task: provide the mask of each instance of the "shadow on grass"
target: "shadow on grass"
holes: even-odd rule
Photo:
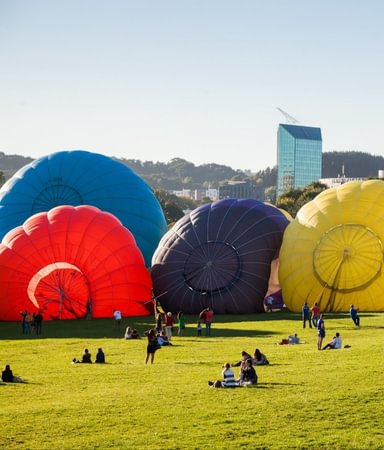
[[[24,340],[72,338],[84,339],[88,338],[93,339],[122,339],[127,326],[138,330],[139,335],[143,337],[145,331],[154,327],[154,319],[151,315],[143,317],[127,317],[123,319],[120,330],[115,329],[115,323],[113,318],[86,320],[82,319],[72,320],[55,320],[43,322],[42,334],[38,336],[32,334],[24,336],[21,332],[21,321],[10,322],[0,321],[0,339],[19,340]],[[251,314],[247,315],[216,315],[212,327],[212,338],[239,337],[252,337],[269,336],[276,333],[266,330],[257,330],[257,323],[280,321],[294,321],[301,326],[301,314],[285,312]],[[187,339],[202,340],[211,338],[205,336],[205,328],[201,337],[196,336],[196,325],[198,317],[194,315],[187,315],[187,325],[185,335],[179,339]],[[347,313],[326,313],[326,321],[342,319],[350,319]],[[362,322],[362,329],[364,326],[364,317],[376,316],[381,313],[364,313],[360,315]],[[383,326],[370,325],[369,328],[383,329]],[[175,326],[175,337],[177,330]],[[240,327],[235,326],[240,323]]]

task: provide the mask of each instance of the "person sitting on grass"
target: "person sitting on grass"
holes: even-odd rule
[[[258,378],[255,370],[252,363],[252,359],[250,358],[246,360],[244,369],[242,368],[239,381],[240,386],[253,386],[257,384]]]
[[[218,387],[229,388],[238,387],[239,385],[237,381],[235,379],[234,372],[230,369],[231,365],[230,363],[226,363],[223,367],[223,368],[222,374],[223,380],[216,380],[215,382],[209,381],[208,380],[208,385],[214,388],[220,388]]]
[[[129,325],[126,329],[124,336],[124,339],[132,339],[132,333],[133,331],[131,327]]]
[[[105,363],[105,355],[102,349],[103,348],[98,348],[98,350],[96,356],[95,363]]]
[[[269,363],[268,359],[266,358],[265,354],[261,353],[259,349],[257,348],[256,347],[255,352],[252,361],[254,365],[268,365]]]
[[[300,339],[297,334],[296,332],[294,335],[292,335],[288,336],[288,344],[298,344],[300,343]]]
[[[81,360],[77,360],[75,357],[72,362],[75,363],[92,363],[91,356],[88,349],[85,349]]]
[[[284,339],[284,338],[277,344],[279,345],[298,344],[300,343],[300,339],[297,334],[296,332],[294,335],[291,335]]]
[[[232,364],[232,367],[238,367],[244,365],[245,361],[248,359],[252,359],[252,356],[248,353],[246,351],[242,351],[241,356],[241,360],[239,362]]]
[[[165,331],[162,331],[161,333],[157,335],[157,340],[160,346],[165,346],[174,345],[170,342],[169,342],[168,338],[165,333]]]
[[[333,339],[322,348],[322,350],[331,349],[338,349],[342,348],[342,340],[339,333],[337,332]]]
[[[132,339],[139,339],[140,337],[138,331],[135,329],[133,329],[131,336]]]
[[[2,372],[2,381],[4,382],[23,383],[24,381],[19,377],[18,376],[14,376],[12,370],[10,369],[10,365],[6,365],[4,370]]]

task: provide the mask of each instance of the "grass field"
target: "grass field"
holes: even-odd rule
[[[384,445],[384,395],[383,314],[361,314],[361,329],[355,329],[351,320],[344,314],[326,316],[327,342],[337,330],[351,348],[319,352],[316,348],[316,330],[302,329],[299,314],[275,313],[252,316],[215,316],[211,338],[195,336],[196,317],[188,317],[189,324],[184,337],[174,337],[174,346],[163,348],[156,353],[154,364],[145,366],[146,340],[128,341],[121,338],[125,326],[130,325],[142,332],[152,326],[151,317],[124,319],[121,333],[114,332],[112,320],[45,322],[43,326],[43,335],[23,337],[20,323],[0,322],[0,365],[10,364],[15,374],[24,377],[28,382],[24,384],[0,384],[1,410],[0,447],[6,449],[230,449],[246,448],[261,449],[381,449]],[[222,363],[239,361],[242,349],[253,353],[256,346],[266,354],[272,364],[257,368],[259,384],[256,388],[210,389],[206,382],[220,377]],[[86,346],[94,356],[98,347],[104,348],[107,360],[105,365],[70,364],[73,357],[80,357]],[[277,346],[277,341],[296,331],[305,343],[294,346]]]

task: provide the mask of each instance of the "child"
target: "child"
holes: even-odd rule
[[[201,322],[199,319],[197,322],[197,336],[201,336],[202,332],[202,327]]]

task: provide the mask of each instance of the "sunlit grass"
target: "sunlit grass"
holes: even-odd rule
[[[25,378],[29,383],[0,385],[1,411],[0,444],[6,449],[105,449],[116,448],[151,449],[298,448],[359,449],[383,447],[384,391],[383,314],[361,314],[362,328],[357,330],[347,315],[328,315],[326,342],[338,330],[344,343],[352,346],[348,349],[320,352],[316,350],[316,330],[302,330],[299,315],[278,313],[251,316],[216,316],[211,338],[195,337],[196,317],[190,317],[185,337],[174,337],[172,347],[163,348],[156,353],[154,366],[144,366],[146,339],[126,341],[121,338],[124,330],[116,333],[111,320],[45,322],[42,338],[21,336],[19,323],[0,323],[0,365],[10,364],[16,374]],[[206,381],[219,378],[223,362],[238,362],[242,349],[252,353],[257,346],[265,353],[272,364],[257,369],[260,384],[256,388],[210,389]],[[71,365],[72,357],[80,357],[86,346],[94,358],[97,348],[102,347],[106,353],[107,365]],[[277,346],[277,342],[293,332],[298,332],[304,343],[296,346]],[[129,324],[142,332],[152,324],[152,318],[125,319],[124,327]]]

